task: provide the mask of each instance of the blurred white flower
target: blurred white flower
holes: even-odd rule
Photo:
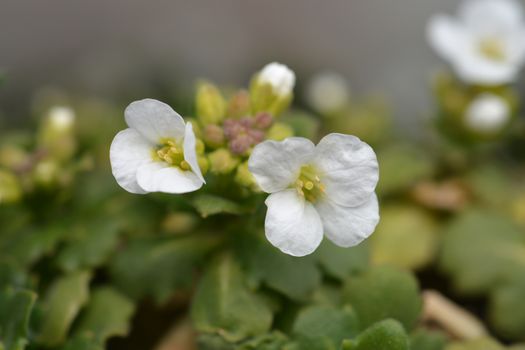
[[[322,72],[317,74],[309,81],[306,93],[306,97],[310,105],[319,112],[323,113],[327,113],[339,110],[347,104],[350,97],[350,88],[345,78],[339,74],[332,72]]]
[[[205,182],[198,164],[196,149],[196,140],[191,123],[185,123],[182,117],[165,103],[151,99],[144,99],[130,104],[125,111],[125,118],[129,128],[118,133],[111,144],[110,157],[113,175],[120,186],[129,192],[140,194],[151,192],[182,193],[192,192],[200,188]]]
[[[71,108],[63,106],[53,106],[49,111],[49,120],[52,127],[56,130],[66,130],[70,129],[73,125],[75,120],[75,113]]]
[[[283,96],[291,94],[295,84],[295,73],[290,69],[286,65],[275,62],[267,64],[261,71],[258,77],[259,82],[263,84],[267,83],[271,85],[275,93],[281,96]]]
[[[266,141],[256,146],[249,160],[249,168],[260,188],[270,194],[266,200],[268,209],[265,222],[266,237],[271,243],[285,253],[295,256],[302,256],[312,253],[322,241],[323,233],[338,246],[348,247],[357,245],[373,232],[379,220],[378,203],[374,190],[378,180],[378,165],[375,153],[371,147],[354,136],[333,133],[323,138],[316,147],[308,138],[292,137],[280,142],[274,141]]]
[[[460,78],[468,83],[486,85],[497,85],[513,82],[517,77],[519,70],[525,61],[525,26],[522,8],[517,0],[465,0],[459,10],[457,18],[442,14],[434,16],[430,21],[428,27],[428,37],[431,45],[443,58],[449,61]]]
[[[507,124],[510,118],[510,109],[508,103],[502,97],[489,93],[484,93],[475,99],[469,106],[466,112],[465,119],[465,123],[468,128],[474,131],[485,133],[488,132],[498,132]]]

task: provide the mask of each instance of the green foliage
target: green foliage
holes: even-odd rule
[[[96,222],[85,227],[82,227],[70,233],[65,246],[57,256],[56,261],[60,268],[66,272],[70,272],[81,269],[94,268],[99,266],[105,262],[115,247],[118,242],[118,237],[119,231],[117,225],[107,222],[94,221]]]
[[[443,350],[447,342],[447,338],[446,335],[438,331],[430,331],[423,328],[417,330],[411,335],[410,340],[410,349],[415,350]]]
[[[344,280],[351,275],[364,271],[368,267],[369,259],[369,249],[368,244],[364,243],[360,245],[350,248],[342,248],[337,246],[326,238],[321,244],[314,254],[321,266],[326,272],[329,275],[340,280]]]
[[[85,333],[93,336],[96,340],[102,344],[109,338],[113,336],[125,336],[128,332],[129,328],[128,323],[134,311],[134,305],[130,300],[113,289],[109,287],[101,287],[92,291],[90,300],[83,315],[80,320],[75,332],[81,334]]]
[[[192,304],[191,314],[196,328],[200,332],[220,334],[227,341],[234,342],[265,333],[270,329],[273,317],[270,309],[260,297],[249,289],[245,283],[240,266],[235,262],[231,256],[223,256],[211,266],[200,282]]]
[[[395,205],[397,206],[385,206],[381,211],[381,220],[375,232],[371,238],[371,248],[372,261],[376,264],[390,264],[404,268],[411,269],[415,269],[420,268],[432,261],[437,249],[437,226],[433,218],[424,211],[416,207]]]
[[[29,318],[36,298],[36,294],[30,291],[24,290],[15,290],[10,288],[0,289],[0,349],[4,350],[24,350],[28,342],[28,328]]]
[[[188,289],[194,281],[196,270],[200,262],[218,242],[215,236],[195,234],[187,237],[151,238],[138,238],[129,241],[125,249],[119,252],[111,263],[110,268],[115,284],[125,293],[133,298],[138,299],[145,296],[153,296],[158,302],[162,302],[178,289]]]
[[[405,190],[421,179],[429,178],[434,172],[435,165],[429,155],[418,148],[404,144],[398,144],[382,149],[377,155],[380,166],[379,168],[380,174],[377,190],[379,194],[388,194],[400,191]]]
[[[337,349],[343,340],[355,337],[358,333],[359,326],[357,317],[354,311],[350,308],[339,309],[331,306],[314,306],[306,308],[299,313],[294,323],[292,332],[293,336],[296,340],[298,348],[306,350],[322,350]]]
[[[389,319],[377,323],[371,326],[367,329],[354,340],[344,341],[340,350],[409,350],[409,340],[402,325],[398,322],[394,320]]]
[[[91,277],[89,272],[84,271],[80,271],[65,276],[55,281],[48,292],[44,303],[43,320],[38,339],[40,343],[50,346],[55,346],[64,342],[68,331],[72,323],[82,307],[87,303],[89,294],[88,284]]]
[[[419,316],[422,302],[419,293],[418,283],[414,276],[408,272],[387,266],[373,267],[361,275],[349,278],[344,286],[343,295],[343,300],[353,306],[359,318],[361,327],[363,329],[377,322],[387,318],[392,318],[398,320],[408,331],[414,327]]]
[[[224,198],[212,195],[206,194],[202,194],[195,197],[192,202],[195,208],[203,218],[205,218],[211,215],[221,214],[222,213],[239,215],[247,212],[247,208],[241,206],[235,202]]]
[[[310,257],[298,258],[283,254],[278,249],[274,247],[264,238],[263,234],[254,234],[243,231],[236,240],[236,245],[240,259],[246,269],[249,280],[255,284],[263,283],[270,288],[285,295],[291,299],[298,301],[303,301],[310,297],[315,289],[321,284],[321,275],[314,258]]]

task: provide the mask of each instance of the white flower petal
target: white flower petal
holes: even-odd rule
[[[459,17],[466,25],[469,29],[480,33],[484,33],[504,30],[519,25],[523,20],[523,14],[521,5],[518,1],[512,0],[466,0],[461,5],[459,11]]]
[[[316,147],[315,152],[316,154],[314,163],[320,172],[321,183],[324,185],[326,197],[340,205],[349,206],[355,206],[359,205],[369,198],[377,184],[379,176],[377,159],[375,153],[371,147],[355,136],[333,133],[324,137]]]
[[[507,62],[500,62],[492,61],[474,53],[472,54],[468,54],[452,62],[455,71],[464,82],[489,86],[509,83],[513,81],[517,78],[519,67],[514,64]]]
[[[272,193],[283,190],[291,185],[298,177],[301,167],[310,162],[313,158],[315,146],[312,142],[307,139],[298,137],[292,137],[279,142],[277,141],[265,141],[257,145],[253,150],[248,163],[249,169],[261,189],[268,193]]]
[[[195,135],[193,131],[191,122],[186,124],[184,140],[183,144],[184,158],[190,166],[192,170],[203,183],[205,183],[205,180],[203,176],[200,168],[198,162],[196,150],[196,140]]]
[[[342,247],[350,247],[358,244],[371,235],[374,231],[376,226],[379,221],[379,211],[377,197],[375,193],[364,203],[357,207],[344,207],[330,201],[322,201],[316,204],[316,208],[321,218],[324,228],[324,234],[332,241],[336,244]]]
[[[147,192],[138,185],[136,176],[138,168],[142,165],[152,160],[151,151],[152,153],[152,145],[145,139],[134,129],[128,128],[118,133],[113,140],[110,149],[110,159],[113,175],[120,186],[130,193],[143,194]]]
[[[155,162],[151,162],[143,165],[138,169],[137,176],[137,181],[140,187],[149,192],[161,192],[178,194],[192,192],[202,187],[203,183],[192,171],[184,171],[177,167],[170,166],[163,162]]]
[[[429,43],[439,55],[448,60],[461,55],[465,50],[468,40],[468,35],[463,27],[454,19],[446,15],[435,15],[429,21],[427,29],[427,35]]]
[[[271,194],[266,200],[266,204],[268,208],[265,221],[265,230],[267,239],[276,247],[287,254],[295,256],[304,256],[310,254],[318,247],[322,240],[323,236],[323,230],[321,220],[316,210],[310,202],[308,202],[293,189],[283,191]]]
[[[133,102],[125,109],[125,119],[129,127],[136,130],[148,140],[157,145],[162,138],[172,138],[176,140],[180,140],[184,137],[185,125],[183,118],[168,105],[157,100],[151,99],[145,99]]]

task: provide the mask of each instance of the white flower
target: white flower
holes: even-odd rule
[[[458,19],[445,15],[436,15],[430,21],[428,28],[428,35],[430,43],[433,47],[442,57],[450,62],[460,78],[469,83],[485,85],[498,85],[512,82],[516,79],[519,71],[525,60],[525,26],[521,5],[515,0],[465,0],[459,10]]]
[[[466,112],[465,119],[465,123],[468,128],[474,131],[483,132],[498,132],[506,125],[510,118],[510,109],[508,103],[499,96],[485,92],[475,99],[469,106]]]
[[[182,117],[166,104],[152,99],[144,99],[130,104],[125,111],[125,118],[128,128],[118,133],[111,144],[110,157],[113,174],[118,184],[126,190],[132,193],[142,194],[150,192],[185,193],[199,189],[205,182],[198,164],[196,149],[196,140],[191,123],[185,123]]]
[[[339,74],[332,72],[322,72],[315,75],[309,82],[307,90],[307,98],[311,106],[318,111],[322,113],[327,113],[339,110],[349,101],[350,95],[350,89],[346,80]]]
[[[271,243],[285,253],[296,256],[302,256],[312,253],[322,241],[323,233],[338,246],[347,247],[357,245],[373,232],[379,220],[378,203],[374,190],[378,180],[378,165],[375,153],[371,147],[354,136],[339,134],[329,134],[321,140],[317,146],[305,138],[293,137],[280,142],[274,141],[265,141],[255,147],[249,160],[249,168],[260,188],[270,194],[266,200],[268,209],[265,222],[266,237]]]
[[[294,87],[296,78],[294,72],[285,65],[276,62],[272,62],[274,63],[267,64],[261,71],[258,77],[259,82],[263,84],[266,83],[270,84],[277,95],[284,96],[291,94]]]

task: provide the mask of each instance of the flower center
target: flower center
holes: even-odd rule
[[[317,172],[315,168],[311,165],[302,166],[299,176],[295,182],[295,187],[298,193],[302,196],[307,200],[313,203],[326,191]]]
[[[504,45],[502,41],[496,38],[492,37],[488,37],[481,40],[478,44],[478,49],[482,55],[489,59],[493,61],[501,61],[505,60],[506,54]]]
[[[178,144],[172,139],[162,139],[160,144],[153,152],[152,158],[157,161],[162,161],[172,166],[175,166],[187,171],[191,169],[189,164],[184,160],[184,156],[183,149],[182,145]]]

